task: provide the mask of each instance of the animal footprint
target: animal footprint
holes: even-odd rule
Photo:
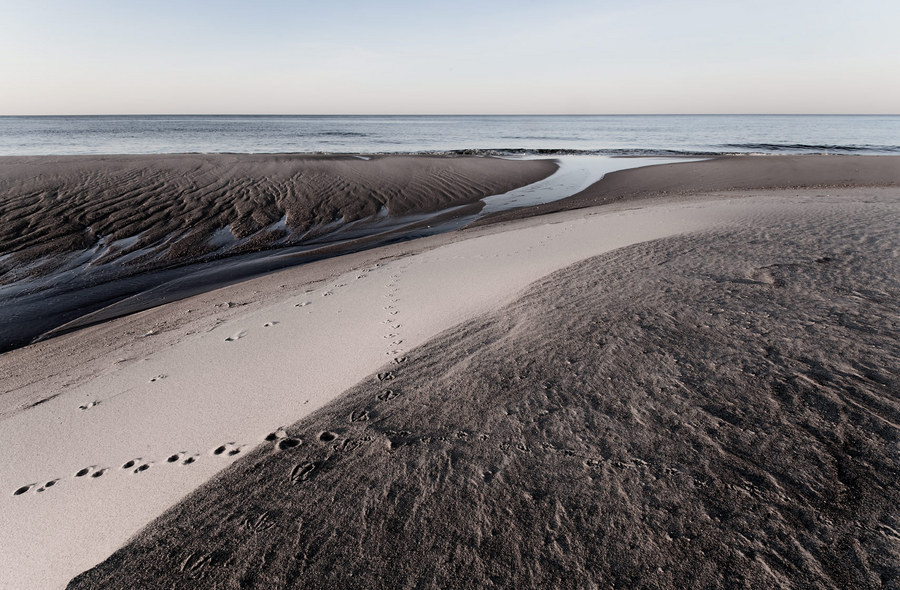
[[[306,301],[301,303],[295,304],[295,307],[304,307],[310,305],[311,303],[310,301]]]
[[[82,411],[90,409],[100,404],[101,402],[95,400],[85,404],[80,405],[79,408]]]
[[[108,470],[107,468],[103,468],[93,472],[91,475],[92,478],[98,478],[103,476]]]
[[[49,481],[48,481],[41,487],[36,490],[36,492],[41,493],[54,486],[59,482],[59,479],[54,479]]]
[[[136,467],[133,471],[134,474],[140,473],[148,470],[152,466],[152,462],[148,462],[146,463],[142,463]]]
[[[86,476],[92,472],[96,467],[97,466],[88,466],[90,467],[86,467],[79,470],[75,473],[74,477],[79,478]]]
[[[162,374],[154,377],[149,380],[150,384],[167,378],[167,375]]]
[[[280,322],[275,321],[271,321],[264,324],[263,327],[272,327],[278,324]]]
[[[404,356],[402,357],[395,357],[392,361],[396,364],[401,364],[407,362],[408,358],[409,357]]]
[[[282,428],[280,428],[275,431],[267,435],[264,440],[268,442],[273,442],[278,439],[287,437],[287,432]]]
[[[307,481],[318,468],[320,464],[317,462],[313,463],[305,462],[297,465],[292,469],[289,475],[289,480],[295,484],[302,482]]]
[[[386,389],[377,395],[376,398],[381,401],[388,401],[400,396],[401,393],[390,389]]]
[[[207,567],[221,567],[231,563],[231,555],[227,552],[223,550],[216,550],[208,553],[193,552],[183,561],[180,567],[181,571],[192,577],[202,577]]]
[[[285,450],[296,447],[302,444],[302,440],[295,438],[288,437],[280,439],[276,446],[277,450]]]
[[[361,422],[369,420],[369,412],[364,410],[360,410],[358,411],[353,411],[350,416],[350,422]]]
[[[189,465],[195,462],[199,459],[199,455],[194,455],[187,457],[182,461],[182,465]]]
[[[20,487],[13,492],[13,495],[16,496],[24,494],[31,490],[35,485],[38,485],[35,483],[31,483],[33,484],[28,484]]]
[[[186,454],[187,453],[181,452],[170,455],[167,459],[166,458],[167,463],[176,463],[180,461]]]
[[[256,531],[266,530],[273,527],[276,523],[270,518],[268,510],[253,518],[249,516],[242,520],[241,526]]]
[[[392,371],[387,372],[379,373],[377,376],[378,381],[383,382],[392,380],[396,377]]]
[[[242,338],[246,335],[247,331],[240,331],[225,339],[226,342],[230,342],[238,340]]]
[[[336,439],[338,435],[333,432],[329,431],[323,431],[319,436],[319,440],[323,442],[330,442]]]
[[[234,456],[240,453],[241,451],[239,448],[235,447],[233,441],[219,446],[211,451],[212,454],[216,456],[221,456],[225,455],[230,456]]]

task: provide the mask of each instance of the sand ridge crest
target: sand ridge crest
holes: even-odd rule
[[[816,209],[769,205],[756,220],[629,246],[567,267],[540,280],[506,306],[465,322],[410,351],[404,364],[377,372],[314,414],[286,428],[290,436],[313,441],[278,455],[259,447],[160,518],[101,565],[73,579],[72,589],[124,584],[187,584],[195,587],[263,583],[298,589],[332,584],[356,587],[421,586],[572,587],[587,579],[599,587],[669,588],[808,585],[818,587],[876,587],[896,582],[894,563],[900,554],[894,508],[900,498],[896,444],[900,437],[900,409],[894,395],[900,364],[896,343],[897,291],[896,236],[887,214],[896,210],[896,193],[891,206],[855,209],[836,202]],[[256,522],[266,523],[266,535],[257,535]]]

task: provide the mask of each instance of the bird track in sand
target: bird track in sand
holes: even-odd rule
[[[277,452],[293,449],[303,444],[303,439],[289,434],[284,427],[280,427],[261,438],[261,443],[273,443],[271,448]],[[212,448],[206,453],[211,457],[233,458],[243,453],[249,445],[241,444],[231,441]],[[187,466],[199,462],[203,453],[189,453],[184,450],[169,454],[157,463],[163,464]],[[34,482],[19,486],[12,492],[12,496],[20,496],[29,492],[42,493],[59,484],[63,478],[52,478],[42,484]],[[152,468],[157,462],[137,457],[122,463],[118,470],[134,475],[142,473]],[[72,479],[98,479],[114,471],[113,467],[102,467],[95,464],[81,468],[73,474]],[[327,430],[321,432],[317,437],[320,442],[331,442],[337,440],[340,435],[333,431]],[[358,422],[368,418],[368,411],[363,418],[357,417]]]
[[[90,465],[79,469],[73,474],[72,479],[99,479],[118,471],[136,475],[147,471],[157,465],[172,465],[189,466],[199,461],[204,453],[180,450],[155,461],[138,457],[125,461],[116,470],[111,466]],[[399,365],[406,362],[407,358],[398,346],[404,342],[399,331],[402,326],[396,317],[400,312],[399,283],[406,265],[390,276],[385,296],[390,303],[382,307],[389,317],[383,322],[389,330],[382,338],[389,341],[386,354],[393,357],[392,364]],[[289,435],[282,427],[264,436],[263,442],[273,443],[272,448],[276,451],[287,451],[303,444],[303,439]],[[11,493],[15,496],[21,496],[29,492],[42,493],[59,485],[63,478],[51,478],[42,483],[34,482],[19,486]],[[232,458],[241,454],[247,446],[232,441],[209,449],[206,456]],[[106,401],[133,390],[129,388],[109,398],[92,400],[79,406],[79,410],[84,411],[96,408]],[[374,416],[372,409],[365,409],[351,413],[350,422],[366,422]],[[246,328],[237,330],[223,340],[229,344],[250,336],[252,330]],[[386,389],[377,396],[379,401],[389,401],[402,395],[394,390]],[[317,436],[320,442],[334,442],[340,435],[332,431],[323,431]],[[338,282],[323,291],[321,296],[334,296],[348,283]],[[306,480],[318,466],[312,466],[298,470],[297,481]],[[396,376],[392,370],[376,374],[379,381],[392,381]],[[160,373],[148,379],[147,383],[155,384],[167,379],[169,375]],[[382,265],[376,265],[356,275],[357,281],[365,278]],[[265,329],[280,325],[280,320],[272,319],[261,324]],[[305,300],[295,304],[295,308],[312,306],[312,301]]]

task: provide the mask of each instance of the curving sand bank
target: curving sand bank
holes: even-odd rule
[[[858,188],[706,193],[556,213],[437,236],[316,263],[222,289],[0,355],[0,460],[2,552],[14,566],[1,572],[0,586],[55,587],[101,561],[72,584],[76,587],[254,586],[520,585],[684,587],[693,581],[719,587],[786,584],[832,586],[889,584],[897,557],[898,444],[897,251],[898,188]],[[698,163],[668,169],[689,179]],[[854,158],[834,158],[827,166],[853,165]],[[652,168],[626,173],[637,183]]]
[[[99,566],[76,578],[69,588],[162,587],[394,588],[399,587],[626,588],[880,588],[900,583],[896,566],[900,558],[900,367],[897,240],[898,193],[872,192],[747,196],[726,224],[681,237],[646,242],[581,262],[539,280],[514,302],[453,328],[366,379],[319,412],[284,429],[285,438],[266,443],[164,515]],[[535,237],[548,242],[575,236],[571,218]],[[412,257],[397,278],[401,294],[418,262]]]

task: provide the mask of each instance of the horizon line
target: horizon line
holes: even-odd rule
[[[187,117],[195,116],[210,117],[621,117],[654,116],[665,117],[686,116],[808,116],[900,116],[900,112],[896,113],[860,113],[856,112],[846,113],[824,112],[792,113],[749,113],[745,112],[725,113],[679,113],[674,113],[410,113],[406,114],[402,113],[110,113],[28,114],[0,114],[0,118],[27,117]]]

